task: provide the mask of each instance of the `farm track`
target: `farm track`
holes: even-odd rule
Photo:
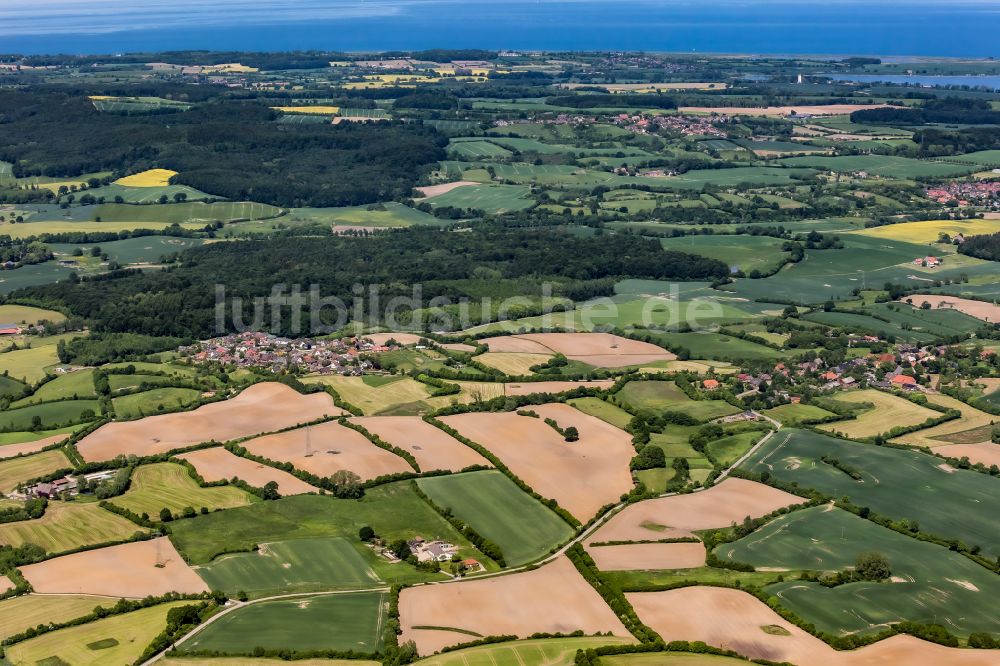
[[[384,585],[370,588],[282,594],[244,602],[236,601],[189,632],[175,641],[172,647],[155,655],[139,666],[148,666],[162,659],[168,650],[190,639],[219,618],[246,607],[263,602],[300,597],[363,593],[368,592],[387,592],[390,588]],[[582,542],[604,525],[628,504],[623,502],[614,506],[585,530],[574,537],[555,552],[542,559],[502,571],[483,574],[468,580],[479,580],[518,573],[531,568],[542,566],[563,556],[573,546]],[[776,427],[770,431],[741,457],[732,464],[723,470],[716,481],[718,483],[727,478],[731,471],[751,456],[775,434],[780,430],[782,424],[773,418],[753,412]],[[447,580],[417,583],[413,587],[459,583],[466,579],[459,577],[454,577]],[[670,497],[680,493],[666,493],[658,497]],[[700,488],[692,492],[699,492],[706,489]]]

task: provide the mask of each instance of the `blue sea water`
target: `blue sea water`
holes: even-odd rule
[[[0,53],[111,53],[181,49],[283,50],[314,49],[358,51],[444,47],[556,50],[610,50],[782,54],[842,54],[1000,57],[1000,0],[713,0],[98,0],[0,0]]]

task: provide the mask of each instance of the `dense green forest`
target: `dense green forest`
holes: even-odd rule
[[[303,292],[318,284],[322,296],[335,296],[350,303],[355,285],[382,285],[383,298],[413,295],[413,285],[422,285],[421,304],[442,296],[453,302],[466,296],[472,300],[518,296],[539,297],[543,280],[555,283],[556,294],[578,300],[612,293],[612,278],[630,277],[656,279],[711,280],[725,277],[730,272],[724,262],[681,252],[664,250],[657,241],[631,235],[605,235],[582,237],[554,229],[505,228],[497,225],[483,225],[464,233],[417,227],[369,237],[286,238],[205,245],[182,253],[180,265],[163,272],[118,271],[83,281],[66,281],[23,290],[15,296],[46,304],[63,306],[90,320],[97,331],[128,332],[159,336],[204,337],[214,334],[215,285],[225,285],[227,296],[257,297],[270,295],[275,284],[299,285]]]
[[[918,125],[933,123],[981,125],[993,125],[1000,124],[1000,111],[993,110],[988,100],[970,99],[950,98],[927,101],[921,108],[901,107],[887,107],[855,111],[851,115],[852,122],[861,123],[870,123]]]
[[[969,236],[959,247],[959,252],[963,254],[985,260],[1000,261],[1000,233]]]
[[[335,206],[356,205],[406,196],[428,166],[445,157],[443,147],[448,141],[432,128],[417,124],[382,123],[377,126],[356,123],[293,125],[274,124],[275,113],[262,103],[226,100],[201,105],[183,113],[146,116],[129,116],[99,113],[87,98],[52,92],[1,91],[0,100],[0,160],[14,163],[14,176],[71,176],[107,170],[124,174],[157,166],[180,172],[175,181],[224,198],[255,201],[283,206]]]

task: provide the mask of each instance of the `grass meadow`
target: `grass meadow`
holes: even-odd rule
[[[262,544],[259,550],[251,553],[239,553],[223,556],[208,564],[197,567],[196,571],[210,587],[232,594],[243,591],[252,597],[281,592],[285,593],[368,587],[381,581],[352,543],[343,537],[315,537]]]
[[[669,411],[681,411],[701,421],[706,421],[723,416],[736,413],[739,409],[721,400],[692,400],[671,381],[630,381],[614,396],[617,400],[637,410],[656,412]]]

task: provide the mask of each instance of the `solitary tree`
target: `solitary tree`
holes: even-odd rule
[[[890,564],[886,556],[878,552],[873,551],[859,554],[856,561],[855,570],[859,577],[865,580],[875,581],[887,579],[891,576],[891,569]]]

